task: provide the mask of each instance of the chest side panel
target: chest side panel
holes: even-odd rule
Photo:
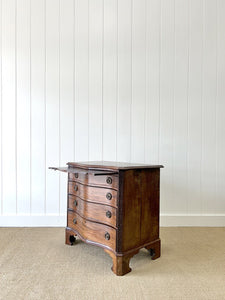
[[[122,195],[119,200],[121,219],[122,224],[121,225],[119,234],[121,235],[120,238],[121,243],[120,250],[125,251],[129,250],[138,246],[139,246],[140,242],[141,207],[141,196],[140,192],[141,180],[141,170],[129,170],[123,172],[123,182],[121,183]]]
[[[142,183],[140,187],[141,191],[142,198],[141,205],[141,244],[153,241],[159,238],[159,187],[160,169],[149,169],[142,171],[141,180]]]

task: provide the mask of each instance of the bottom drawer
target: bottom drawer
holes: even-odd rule
[[[115,252],[116,246],[116,230],[109,226],[89,221],[83,218],[74,212],[70,211],[68,211],[68,227],[77,231],[78,234],[85,240],[93,242],[97,244],[100,244],[107,247],[113,249]]]

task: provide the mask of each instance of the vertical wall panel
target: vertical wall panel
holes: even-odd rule
[[[17,72],[16,76],[17,80],[17,148],[17,214],[29,214],[30,212],[30,162],[30,0],[17,0],[17,50],[17,64],[16,66]]]
[[[103,24],[104,14],[104,0],[93,0],[89,2],[89,115],[89,160],[101,160],[103,153],[103,117],[102,113],[103,109],[102,105],[103,103],[103,81],[104,59],[103,61],[104,41],[104,28]]]
[[[16,32],[16,5],[15,0],[3,0],[2,3],[2,171],[3,175],[2,180],[2,186],[3,206],[2,208],[3,214],[15,214],[17,210],[16,183],[17,170],[16,169],[16,103],[17,99],[16,90]]]
[[[188,191],[188,213],[201,213],[202,209],[201,190],[201,154],[202,140],[201,136],[202,132],[202,121],[201,117],[202,99],[202,59],[203,27],[203,2],[200,0],[190,0],[189,23],[189,74],[188,81],[189,79],[188,100],[188,125],[187,148],[188,158],[187,156],[188,179],[187,187]]]
[[[218,18],[217,27],[217,64],[217,91],[216,114],[216,167],[217,173],[216,180],[217,178],[216,193],[216,198],[213,199],[215,205],[214,210],[217,214],[225,211],[225,203],[224,199],[225,195],[225,186],[224,182],[225,174],[225,137],[225,119],[224,115],[225,107],[225,60],[224,58],[225,48],[225,3],[223,0],[219,0],[217,10],[217,20]]]
[[[175,8],[174,4],[174,0],[161,0],[161,33],[160,50],[161,48],[160,57],[160,79],[159,120],[160,124],[159,137],[159,155],[158,159],[159,163],[164,165],[165,167],[162,172],[161,183],[161,212],[169,211],[172,209],[174,200],[172,196],[173,174],[173,155],[174,127],[173,123],[174,121],[173,117],[174,113],[174,73],[175,45],[174,30],[175,26],[174,21],[175,16],[174,13]]]
[[[145,84],[146,76],[146,52],[145,48],[146,44],[146,4],[145,0],[133,0],[132,15],[133,16],[132,21],[132,111],[131,118],[132,116],[131,137],[131,160],[134,162],[143,162],[145,159],[145,120],[146,98],[146,88]]]
[[[203,126],[202,139],[202,186],[203,212],[207,213],[211,212],[215,212],[215,207],[214,200],[216,188],[216,166],[215,162],[216,152],[216,135],[215,128],[216,122],[217,84],[217,33],[217,15],[215,2],[210,0],[206,0],[204,10],[204,22],[203,45],[203,91],[202,122]]]
[[[170,209],[174,212],[180,213],[184,211],[187,212],[187,152],[188,120],[188,89],[189,81],[188,83],[189,65],[189,47],[188,43],[189,39],[189,2],[185,0],[175,0],[175,61],[174,94],[174,152],[173,150],[174,157],[174,179],[173,184],[178,187],[173,195],[173,199],[170,199]]]
[[[130,0],[126,0],[122,1],[118,1],[118,93],[117,116],[117,161],[130,161],[131,159],[131,117],[131,112],[132,96],[131,89],[132,73],[131,69],[132,63],[132,41],[131,37],[132,33],[132,6]]]
[[[59,174],[47,169],[50,166],[59,165],[60,139],[60,113],[59,109],[60,105],[59,90],[60,92],[59,79],[59,35],[60,25],[59,21],[60,17],[59,8],[59,0],[46,0],[46,170],[47,174],[46,181],[46,214],[58,214],[60,209],[59,195]]]
[[[73,123],[74,115],[74,110],[73,112],[74,104],[73,92],[74,78],[73,74],[74,58],[74,0],[68,0],[66,1],[60,0],[60,165],[63,166],[69,161],[74,161],[74,121]],[[64,172],[60,177],[60,214],[66,214],[67,196],[66,192],[67,190],[67,177]]]
[[[106,0],[104,3],[104,22],[103,26],[104,30],[104,38],[103,36],[104,43],[103,62],[104,60],[103,69],[103,122],[102,126],[103,134],[103,160],[116,160],[116,136],[117,130],[116,128],[117,124],[116,120],[117,120],[117,59],[117,13],[118,4],[116,0]]]
[[[89,137],[88,128],[89,119],[88,100],[89,95],[88,88],[88,0],[81,1],[77,0],[75,2],[75,159],[78,161],[83,161],[88,159],[88,141]]]
[[[159,159],[158,155],[159,153],[159,111],[160,83],[160,48],[161,26],[161,1],[155,0],[146,1],[147,6],[146,7],[147,18],[146,19],[146,92],[145,131],[145,163],[158,163]]]
[[[166,215],[204,216],[208,214],[215,216],[225,213],[224,195],[225,167],[224,150],[225,120],[224,115],[225,99],[225,6],[222,0],[41,0],[1,0],[0,77],[1,88],[0,95],[0,196],[0,215],[28,215],[48,218],[52,214],[65,222],[67,175],[48,170],[49,166],[64,166],[68,161],[101,160],[111,160],[162,164],[166,167],[161,172],[161,212]]]
[[[45,214],[45,200],[46,174],[45,137],[45,126],[46,124],[45,119],[46,115],[45,108],[45,38],[45,0],[38,1],[32,0],[31,3],[31,56],[31,97],[30,105],[31,105],[30,111],[31,123],[31,147],[30,145],[31,156],[31,214]]]

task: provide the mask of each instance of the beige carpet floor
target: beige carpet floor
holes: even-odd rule
[[[24,299],[77,299],[81,300],[90,299],[130,299],[144,299],[148,300],[155,299],[216,299],[220,300],[225,299],[225,228],[161,228],[162,250],[162,256],[158,260],[152,261],[149,256],[147,250],[141,250],[131,261],[132,272],[122,277],[118,277],[111,272],[111,258],[100,248],[77,241],[75,246],[64,245],[64,228],[0,228],[0,300],[14,299]]]

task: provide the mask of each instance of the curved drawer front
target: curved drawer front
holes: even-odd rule
[[[77,182],[69,182],[69,187],[68,185],[69,190],[69,194],[71,194],[79,197],[83,199],[84,200],[109,205],[115,207],[117,207],[117,191],[110,189],[101,188],[97,187],[94,187],[83,185]]]
[[[75,196],[69,195],[69,208],[74,210],[75,211],[80,215],[87,219],[103,223],[111,226],[116,227],[116,208],[113,207],[100,204],[90,203],[92,202],[85,201]]]
[[[118,189],[118,175],[116,174],[110,175],[94,175],[94,174],[87,171],[86,172],[83,170],[77,169],[77,172],[75,173],[69,173],[69,179],[70,181],[74,181],[82,183],[86,185],[91,185],[98,186],[115,189]],[[94,172],[97,174],[97,173],[101,174],[103,172],[98,172]]]
[[[95,242],[93,243],[104,245],[114,250],[115,250],[116,238],[116,230],[109,226],[97,223],[92,222],[84,219],[74,212],[70,211],[68,211],[68,227],[69,227],[77,231],[84,240]]]

